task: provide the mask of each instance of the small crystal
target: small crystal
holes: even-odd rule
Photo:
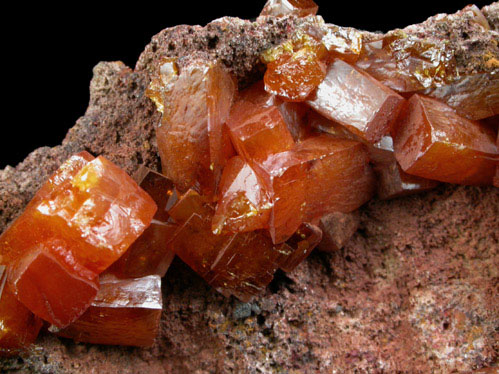
[[[340,250],[347,243],[357,230],[360,222],[359,211],[354,211],[349,213],[334,212],[323,216],[320,220],[319,226],[323,233],[322,240],[318,245],[318,249],[325,252],[334,252]]]
[[[303,223],[298,229],[286,242],[281,245],[281,251],[287,255],[279,262],[279,267],[283,270],[287,272],[293,271],[312,251],[319,243],[322,238],[322,232],[320,228],[309,223]]]
[[[492,183],[498,156],[497,147],[494,140],[495,134],[488,128],[477,122],[471,121],[459,116],[453,109],[444,104],[433,99],[416,94],[409,101],[409,106],[407,112],[402,119],[394,140],[395,155],[402,169],[409,174],[450,183],[480,185]]]
[[[272,206],[267,192],[252,167],[240,157],[237,156],[230,159],[224,170],[221,182],[220,198],[218,202],[213,222],[213,232],[218,233],[226,230],[230,232],[245,232],[268,228],[271,208]]]
[[[55,330],[57,335],[73,339],[77,341],[98,344],[121,345],[146,347],[152,345],[158,333],[162,307],[161,278],[155,275],[133,279],[118,280],[108,276],[100,280],[101,287],[95,299],[85,313],[77,321],[62,330]]]
[[[276,16],[278,17],[290,14],[296,15],[300,17],[304,17],[310,15],[315,15],[318,10],[318,6],[311,0],[268,0],[260,14],[262,16]]]
[[[335,60],[328,68],[327,76],[307,102],[315,110],[327,118],[339,123],[355,134],[370,142],[374,143],[390,132],[391,127],[398,115],[404,102],[403,98],[365,73],[340,60]]]

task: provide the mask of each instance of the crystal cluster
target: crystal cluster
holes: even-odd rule
[[[455,57],[449,47],[421,41],[400,31],[366,42],[357,30],[327,25],[318,17],[309,17],[285,42],[262,53],[261,60],[267,65],[263,80],[239,91],[235,80],[220,61],[193,59],[181,66],[175,58],[164,58],[159,61],[146,94],[163,114],[155,132],[162,166],[161,174],[142,166],[132,178],[102,156],[95,158],[85,151],[70,157],[40,189],[21,216],[0,236],[0,354],[16,354],[34,342],[44,320],[50,325],[48,330],[60,336],[91,343],[142,346],[152,345],[157,334],[162,310],[161,280],[176,255],[220,293],[247,301],[264,291],[278,269],[291,272],[316,248],[330,252],[340,250],[356,231],[360,221],[358,209],[375,195],[384,200],[432,189],[441,182],[474,185],[499,185],[497,118],[498,110],[497,77],[482,72],[463,77],[457,73]],[[268,0],[261,16],[314,16],[318,9],[311,0]]]

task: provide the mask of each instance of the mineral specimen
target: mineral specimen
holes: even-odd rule
[[[7,276],[7,271],[6,266],[0,264],[0,357],[16,355],[30,346],[35,340],[42,325],[42,321],[32,313],[23,305],[17,300],[6,284]]]
[[[180,75],[170,84],[165,89],[162,120],[156,131],[158,146],[164,174],[174,182],[178,189],[184,192],[192,187],[200,188],[205,195],[213,195],[226,160],[231,155],[226,155],[224,151],[231,148],[227,146],[223,146],[229,137],[223,134],[224,128],[223,124],[227,119],[236,89],[235,83],[232,78],[219,63],[198,62],[190,65],[181,71]]]
[[[298,229],[286,242],[281,245],[279,250],[284,255],[279,263],[279,267],[284,271],[289,272],[293,271],[311,252],[319,243],[322,238],[322,232],[320,228],[309,223],[303,223]]]
[[[422,177],[450,183],[482,185],[492,183],[498,157],[498,153],[494,138],[495,134],[488,128],[477,122],[471,121],[461,117],[450,107],[434,99],[415,94],[409,101],[409,106],[406,114],[402,119],[394,139],[395,156],[400,165],[405,172]]]
[[[101,279],[101,288],[91,305],[79,319],[64,329],[50,328],[59,336],[71,338],[77,341],[99,344],[138,346],[148,347],[152,345],[158,333],[162,307],[161,278],[156,275],[133,279],[120,280],[107,276]]]
[[[327,75],[316,91],[307,101],[310,106],[324,116],[341,124],[357,135],[370,142],[374,143],[390,132],[392,125],[396,119],[402,107],[404,100],[401,96],[383,85],[367,74],[340,60],[335,60],[328,68]]]

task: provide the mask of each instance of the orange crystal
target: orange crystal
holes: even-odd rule
[[[36,245],[21,257],[15,264],[9,276],[9,280],[18,299],[36,315],[49,322],[59,327],[67,326],[78,318],[88,307],[96,295],[99,288],[98,278],[96,274],[83,267],[79,266],[66,248],[66,242],[54,239]]]
[[[395,156],[400,165],[405,172],[422,177],[451,183],[476,185],[491,184],[493,178],[498,157],[498,153],[493,131],[477,122],[471,121],[461,117],[451,108],[436,100],[416,94],[409,101],[409,106],[407,112],[402,119],[394,140]]]
[[[414,35],[410,35],[401,30],[397,30],[387,34],[380,39],[364,44],[360,57],[356,63],[357,67],[365,71],[383,84],[398,92],[411,92],[448,83],[454,78],[458,76],[453,50],[447,42],[436,44],[430,41],[421,39]]]
[[[262,16],[276,16],[278,17],[290,14],[294,14],[300,17],[304,17],[310,15],[315,15],[318,10],[318,6],[311,0],[268,0],[260,14]]]
[[[375,179],[369,163],[368,153],[362,143],[345,139],[337,139],[324,134],[309,138],[297,145],[296,152],[308,163],[306,190],[306,204],[304,208],[305,221],[311,222],[325,214],[337,211],[344,212],[353,211],[366,202],[372,197],[375,185]]]
[[[304,101],[310,94],[323,80],[326,74],[326,69],[324,64],[315,54],[304,48],[298,52],[291,54],[285,53],[280,56],[274,61],[268,64],[264,77],[265,87],[266,91],[276,95],[287,101]]]
[[[121,279],[136,278],[152,275],[158,275],[162,277],[165,275],[174,257],[174,253],[170,248],[169,244],[178,226],[175,224],[168,222],[170,217],[167,211],[167,207],[169,200],[174,193],[174,183],[162,175],[142,166],[134,176],[140,187],[150,195],[158,206],[158,208],[150,225],[143,233],[129,248],[123,256],[122,256],[107,269],[106,273],[110,273]]]
[[[294,145],[293,138],[283,117],[272,96],[261,90],[261,84],[250,88],[242,92],[240,98],[233,106],[227,122],[233,144],[238,154],[243,157],[246,161],[264,161],[269,155],[291,149]]]
[[[12,356],[18,354],[30,346],[36,339],[43,322],[17,300],[9,288],[6,283],[7,277],[6,266],[0,264],[0,357]]]
[[[118,280],[108,276],[101,279],[101,288],[91,305],[79,319],[64,329],[51,328],[57,335],[73,339],[77,341],[98,344],[121,345],[146,347],[152,345],[158,333],[162,307],[161,278],[156,275],[133,279]]]
[[[267,192],[252,167],[239,156],[236,156],[229,160],[224,170],[221,182],[220,198],[217,205],[212,227],[214,233],[220,233],[225,230],[231,232],[245,232],[260,229],[268,228],[271,206],[270,200]]]
[[[287,272],[293,271],[312,251],[319,243],[322,238],[322,232],[320,228],[309,223],[303,223],[298,229],[286,242],[281,245],[280,251],[286,255],[279,263],[279,267],[283,270]]]
[[[205,195],[211,195],[215,193],[217,183],[226,159],[230,154],[226,155],[224,151],[231,148],[226,144],[228,137],[223,134],[223,125],[229,113],[236,87],[232,78],[222,67],[219,62],[194,62],[183,69],[178,77],[168,88],[168,93],[165,97],[164,110],[161,122],[156,131],[158,146],[164,174],[173,181],[181,191],[185,191],[192,187],[199,188]]]
[[[367,74],[340,60],[335,60],[328,68],[327,76],[307,102],[311,107],[327,118],[339,123],[355,134],[372,143],[380,140],[382,136],[388,134],[402,107],[404,100],[401,96],[383,85]]]

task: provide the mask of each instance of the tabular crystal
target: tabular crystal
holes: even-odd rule
[[[307,102],[311,107],[327,118],[335,121],[346,127],[350,131],[370,142],[374,143],[390,132],[392,125],[396,119],[402,107],[404,100],[401,96],[383,85],[367,74],[340,60],[335,60],[329,67],[325,78],[316,91]]]
[[[477,122],[471,121],[459,116],[453,109],[436,100],[416,94],[409,101],[409,108],[401,122],[394,140],[395,155],[400,165],[405,172],[422,177],[451,183],[480,185],[492,183],[498,156],[497,147],[494,140],[495,134],[488,128]]]
[[[162,307],[161,279],[157,274],[140,278],[119,280],[111,277],[105,277],[101,279],[101,287],[95,299],[87,310],[76,322],[61,330],[51,328],[57,335],[73,339],[77,341],[99,344],[138,346],[148,347],[152,345],[158,333]]]

